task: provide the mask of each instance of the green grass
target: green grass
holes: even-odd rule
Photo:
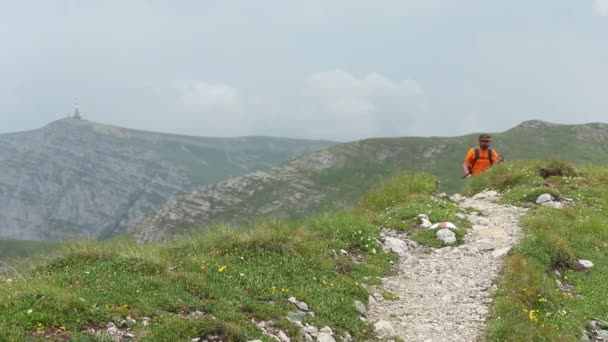
[[[50,242],[29,241],[17,240],[0,240],[0,260],[7,259],[28,257],[46,253],[59,247],[60,243]]]
[[[0,335],[10,341],[35,340],[46,333],[60,329],[64,335],[80,341],[93,340],[81,331],[87,328],[102,328],[109,322],[119,322],[129,317],[137,320],[130,327],[140,341],[188,341],[192,338],[218,334],[229,341],[244,341],[260,338],[267,341],[252,321],[271,321],[294,338],[299,338],[298,328],[286,320],[287,314],[295,310],[286,299],[293,296],[307,303],[315,313],[314,317],[306,316],[305,321],[320,327],[328,325],[339,335],[348,332],[357,340],[369,340],[373,330],[369,323],[361,321],[352,303],[355,299],[367,304],[369,294],[363,284],[378,284],[380,278],[391,274],[391,266],[397,259],[396,255],[384,253],[377,241],[381,227],[389,221],[383,216],[386,210],[404,210],[411,205],[417,210],[430,204],[438,207],[437,212],[428,212],[433,217],[448,217],[453,208],[446,202],[443,206],[430,200],[437,190],[435,178],[427,175],[417,174],[399,176],[368,195],[355,208],[318,215],[302,223],[292,223],[279,220],[264,220],[244,228],[222,225],[216,226],[205,232],[179,238],[172,242],[141,245],[125,240],[71,242],[50,256],[39,259],[29,269],[3,275],[0,280]],[[205,314],[196,318],[188,315],[197,310]],[[144,326],[143,317],[150,317],[150,325]],[[406,224],[400,223],[396,228],[409,229]],[[393,295],[385,294],[386,299],[397,300]],[[344,256],[340,250],[345,250],[350,257]]]
[[[405,231],[411,238],[424,245],[434,247],[443,247],[444,243],[436,238],[436,230],[430,230],[419,227],[418,214],[427,214],[432,222],[441,222],[448,221],[454,223],[459,229],[455,232],[459,244],[470,226],[468,221],[457,217],[456,214],[460,211],[457,205],[446,199],[441,199],[431,195],[439,189],[434,178],[427,174],[418,174],[414,176],[397,176],[364,196],[361,202],[361,209],[367,213],[373,223],[379,226]]]
[[[605,285],[608,281],[608,224],[606,217],[608,202],[606,194],[608,190],[608,169],[597,167],[582,168],[579,178],[568,176],[572,169],[570,165],[554,162],[550,166],[559,166],[569,171],[565,177],[551,177],[544,179],[538,176],[538,168],[546,165],[535,162],[524,162],[499,167],[471,181],[465,192],[471,193],[484,188],[492,188],[505,192],[504,201],[508,203],[521,204],[533,202],[540,193],[547,191],[559,198],[573,198],[577,204],[562,211],[543,207],[531,209],[524,217],[521,223],[525,231],[525,236],[519,245],[513,249],[513,254],[507,257],[502,275],[498,278],[499,289],[496,294],[492,316],[489,322],[487,331],[488,341],[578,341],[591,317],[608,320],[608,289]],[[588,272],[582,272],[577,264],[577,259],[589,259],[596,265]],[[556,280],[574,288],[574,293],[558,288]]]

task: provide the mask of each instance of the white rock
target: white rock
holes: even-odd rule
[[[354,303],[355,308],[359,314],[363,316],[367,316],[367,309],[365,305],[362,302],[355,300]]]
[[[442,229],[444,228],[456,230],[457,228],[453,223],[449,222],[438,222],[440,223],[436,223],[429,227],[429,229]]]
[[[451,196],[450,199],[455,202],[462,202],[466,200],[466,197],[463,196],[459,194],[455,194]]]
[[[251,340],[247,342],[262,342],[262,341],[258,339],[256,340]]]
[[[304,337],[305,337],[305,341],[308,342],[313,342],[314,340],[312,336],[308,334],[305,334]]]
[[[456,217],[461,219],[465,219],[467,218],[466,214],[462,213],[456,213],[455,215]]]
[[[313,326],[305,326],[303,329],[303,331],[307,334],[311,335],[313,337],[317,337],[319,333],[319,329],[317,327]]]
[[[543,206],[550,207],[556,209],[563,209],[563,205],[561,202],[553,201],[547,201],[549,202],[544,202],[540,204]]]
[[[418,217],[421,223],[420,225],[424,228],[427,228],[431,226],[432,224],[428,215],[426,214],[419,214]]]
[[[593,262],[592,262],[588,260],[583,260],[579,259],[578,262],[586,269],[592,268],[594,266]]]
[[[306,303],[298,301],[295,297],[291,297],[287,300],[291,303],[297,308],[302,311],[309,311],[309,309]]]
[[[343,256],[348,257],[348,252],[346,250],[342,249],[341,248],[340,252]]]
[[[456,242],[456,237],[455,233],[448,229],[439,229],[436,234],[438,239],[442,241],[447,244],[452,244]]]
[[[397,238],[387,237],[385,240],[384,244],[383,249],[385,252],[393,252],[401,256],[405,256],[407,252],[408,248],[408,246],[406,242]]]
[[[423,219],[430,220],[429,216],[426,214],[420,214],[419,213],[418,218]]]
[[[495,258],[499,258],[503,257],[507,255],[511,248],[512,247],[506,247],[504,248],[503,248],[495,250],[492,252],[492,256]]]
[[[377,302],[374,297],[370,295],[368,298],[368,301],[369,305],[373,305],[377,304]]]
[[[116,336],[120,334],[120,333],[119,329],[115,326],[109,326],[107,329],[107,334],[111,336]]]
[[[279,339],[283,342],[290,342],[291,340],[285,333],[285,332],[281,330],[278,334]]]
[[[193,338],[192,337],[191,342],[198,342],[202,339],[199,337],[195,338]]]
[[[328,334],[331,336],[333,336],[333,332],[331,328],[327,326],[326,326],[321,329],[320,329],[319,333],[323,333]]]
[[[346,333],[345,334],[343,338],[343,341],[347,342],[351,342],[352,341],[352,337],[348,332]]]
[[[547,202],[553,201],[554,199],[552,195],[547,193],[544,193],[537,198],[536,202],[537,204],[541,204]]]
[[[395,331],[391,324],[389,322],[382,320],[380,320],[374,324],[374,332],[377,338],[381,339],[390,338],[395,336]]]
[[[320,333],[317,338],[317,341],[320,342],[335,342],[335,339],[330,335],[326,333]]]

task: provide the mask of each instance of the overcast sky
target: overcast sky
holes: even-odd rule
[[[71,112],[76,98],[86,119],[146,130],[209,136],[266,135],[339,140],[343,141],[378,136],[401,136],[456,135],[476,131],[502,131],[530,118],[565,123],[608,121],[608,0],[519,0],[499,1],[477,0],[255,0],[103,1],[65,0],[14,1],[0,0],[0,133],[38,128]]]

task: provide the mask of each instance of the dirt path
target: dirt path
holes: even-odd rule
[[[477,341],[483,332],[494,286],[492,280],[497,276],[503,257],[518,240],[520,235],[519,218],[525,211],[525,209],[493,203],[497,198],[490,193],[481,193],[472,198],[452,197],[463,208],[473,208],[480,213],[467,215],[473,226],[465,238],[465,243],[460,246],[429,250],[424,248],[417,248],[409,251],[407,256],[401,258],[397,275],[384,279],[383,285],[370,289],[377,302],[371,303],[368,318],[373,322],[381,320],[390,322],[397,336],[406,341]],[[382,292],[389,292],[398,296],[400,300],[394,301],[382,299]]]

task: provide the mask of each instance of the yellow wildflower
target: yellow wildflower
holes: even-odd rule
[[[528,317],[529,315],[529,320],[535,323],[539,322],[538,321],[538,310],[529,310]]]
[[[218,268],[218,272],[220,273],[224,272],[227,268],[227,266],[222,266]]]

